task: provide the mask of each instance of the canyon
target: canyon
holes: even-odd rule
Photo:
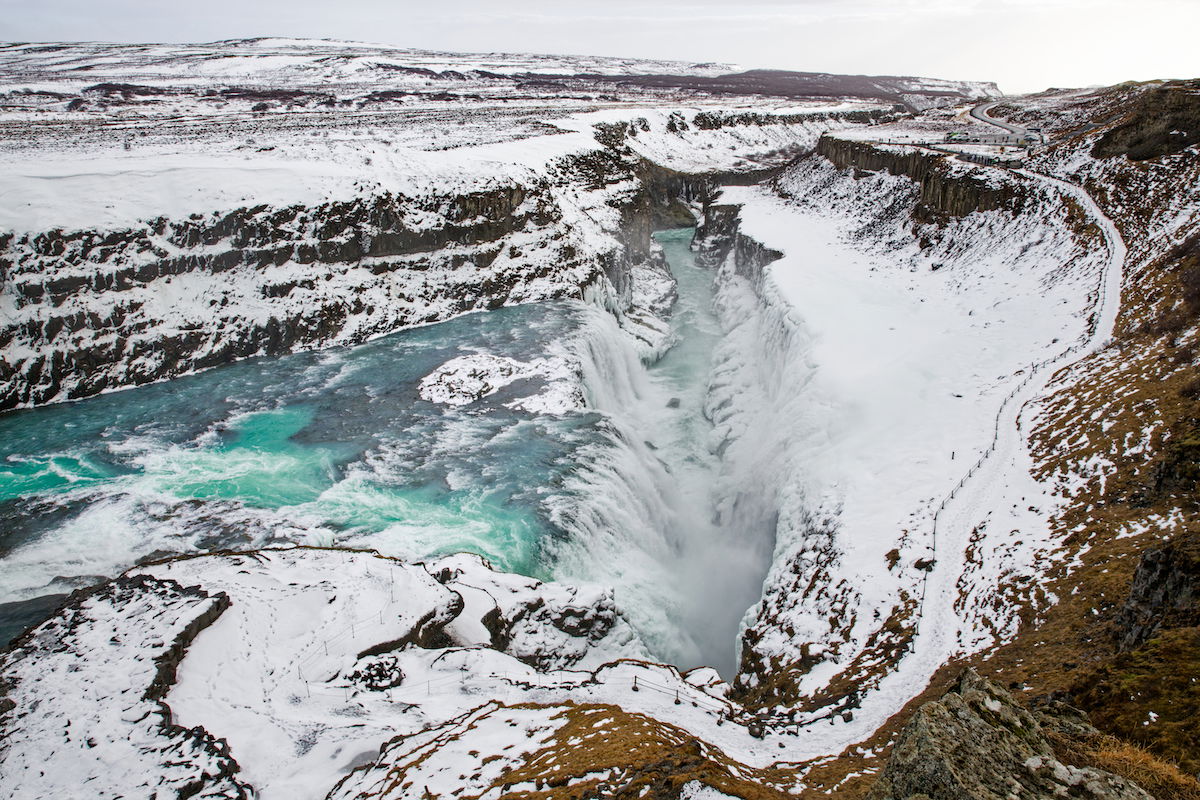
[[[0,49],[0,559],[2,781],[14,798],[66,795],[85,784],[104,797],[894,797],[1197,797],[1187,642],[1195,638],[1195,277],[1200,218],[1200,162],[1187,115],[1200,93],[1194,82],[1165,82],[1004,98],[991,84],[787,73],[633,60],[454,54],[293,40],[243,40],[205,45],[7,45]],[[989,133],[982,103],[998,122],[1045,132],[1033,148],[950,144],[949,132]],[[1155,115],[1166,102],[1182,135],[1159,132]],[[1135,712],[1116,687],[1133,685]]]

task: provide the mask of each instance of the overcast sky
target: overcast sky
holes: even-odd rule
[[[505,51],[651,57],[692,61],[723,61],[745,66],[848,73],[915,75],[996,81],[1009,93],[1167,77],[1200,77],[1200,0],[755,0],[741,4],[732,0],[602,0],[324,0],[0,0],[0,40],[70,40],[191,42],[251,36],[284,36],[349,39],[410,47],[474,52]]]

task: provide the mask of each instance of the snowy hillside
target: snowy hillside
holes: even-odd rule
[[[425,52],[343,42],[254,39],[196,45],[11,44],[0,48],[0,623],[16,638],[0,655],[0,787],[17,799],[72,795],[300,798],[517,797],[777,798],[865,792],[918,698],[948,684],[947,666],[969,663],[1012,684],[1060,691],[1080,658],[1057,648],[1121,604],[1104,574],[1132,572],[1138,546],[1185,530],[1193,505],[1194,365],[1200,171],[1188,118],[1195,86],[1167,84],[994,101],[994,85],[913,78],[827,75],[623,59]],[[953,149],[950,135],[1021,131],[1038,125],[1051,142],[1015,155],[1007,141]],[[1146,735],[1166,710],[1146,705]],[[1177,109],[1164,129],[1155,102]]]

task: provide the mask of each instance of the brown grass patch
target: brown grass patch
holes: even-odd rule
[[[1104,770],[1134,782],[1159,800],[1200,800],[1200,780],[1181,771],[1176,764],[1158,757],[1138,745],[1104,734],[1079,739],[1051,732],[1049,738],[1059,760],[1076,767],[1091,767]]]
[[[694,780],[744,800],[784,800],[795,780],[795,771],[784,766],[762,770],[747,767],[678,727],[604,703],[573,706],[557,713],[554,717],[566,720],[544,748],[530,755],[521,766],[506,772],[492,787],[501,789],[503,798],[515,800],[585,800],[589,798],[675,798],[686,784]],[[536,787],[531,790],[510,788],[516,785]]]
[[[1090,713],[1094,724],[1110,735],[1092,755],[1100,767],[1141,782],[1127,771],[1156,759],[1177,760],[1190,770],[1200,768],[1200,746],[1184,732],[1194,730],[1198,703],[1192,683],[1198,669],[1177,646],[1174,657],[1163,653],[1117,654],[1113,620],[1126,599],[1141,552],[1160,543],[1199,510],[1195,438],[1200,425],[1200,371],[1195,363],[1200,317],[1200,275],[1196,237],[1136,271],[1125,288],[1114,344],[1061,376],[1060,388],[1043,402],[1030,443],[1039,468],[1037,478],[1051,483],[1082,474],[1086,484],[1074,490],[1067,508],[1052,523],[1058,535],[1057,565],[1041,581],[1059,600],[1042,611],[1024,610],[1017,639],[972,661],[980,673],[1034,696],[1066,692]],[[1162,717],[1162,722],[1149,721],[1151,709]],[[1109,463],[1089,472],[1084,464]],[[1165,716],[1173,707],[1179,720]]]

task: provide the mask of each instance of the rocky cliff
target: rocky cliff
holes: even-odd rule
[[[1116,618],[1116,627],[1120,650],[1126,652],[1144,644],[1165,629],[1195,627],[1200,626],[1200,536],[1193,532],[1187,532],[1173,538],[1163,546],[1149,549],[1143,553],[1133,579],[1129,596]]]
[[[1026,200],[1025,192],[1015,182],[1005,181],[997,174],[985,178],[976,171],[967,172],[958,167],[951,156],[931,150],[908,147],[900,148],[824,135],[817,143],[816,152],[840,168],[867,172],[886,171],[891,174],[907,176],[920,185],[919,202],[913,213],[914,219],[924,221],[941,216],[960,217],[973,212],[1003,209],[1019,211]]]
[[[1061,704],[1050,704],[1034,710],[1026,709],[1004,690],[969,669],[941,700],[923,705],[899,736],[881,776],[868,795],[869,800],[960,800],[967,797],[976,800],[1038,800],[1049,797],[1106,798],[1126,800],[1151,800],[1152,796],[1130,779],[1090,764],[1084,754],[1100,735],[1082,713]]]
[[[746,233],[741,207],[725,198],[708,204],[696,238],[702,261],[718,269],[719,309],[729,338],[744,339],[742,352],[724,352],[710,384],[710,409],[723,458],[754,462],[730,491],[731,523],[746,532],[766,528],[775,553],[761,602],[745,621],[735,693],[747,706],[767,710],[781,722],[818,716],[851,720],[874,685],[911,655],[925,578],[934,565],[925,549],[911,547],[912,519],[879,519],[852,544],[843,520],[850,514],[843,475],[826,487],[812,476],[821,474],[821,459],[792,457],[780,438],[805,435],[804,445],[823,453],[848,433],[825,429],[816,408],[858,406],[862,397],[829,398],[817,389],[823,370],[837,373],[843,364],[814,363],[822,335],[795,306],[828,282],[855,280],[855,253],[867,253],[899,268],[894,273],[922,276],[896,290],[929,292],[913,304],[940,303],[947,287],[952,299],[937,324],[962,314],[964,334],[988,343],[1007,320],[990,317],[998,297],[1011,298],[1014,284],[998,285],[1009,274],[1026,272],[1032,265],[1061,281],[1079,281],[1081,297],[1095,284],[1088,275],[1095,242],[1072,235],[1072,206],[1038,187],[973,167],[944,167],[915,150],[906,154],[847,141],[845,150],[828,150],[833,137],[824,137],[816,152],[798,159],[763,190],[726,196],[748,198],[751,210],[762,205],[753,233]],[[845,564],[842,554],[854,549],[859,560],[866,541],[895,543],[877,547],[883,574],[867,584],[859,575],[869,566]],[[984,212],[942,202],[937,213],[920,210],[939,198],[1002,199],[1001,206]],[[864,457],[872,470],[894,434],[896,412],[889,409],[881,438]],[[841,335],[862,337],[870,321],[855,316]],[[870,485],[856,503],[873,505],[879,490]],[[928,436],[945,436],[945,424],[934,421]],[[796,214],[799,235],[792,237],[788,214]],[[889,346],[886,334],[864,357]],[[1015,368],[1020,369],[1027,351],[1014,350]],[[780,281],[788,281],[794,295],[782,298]],[[916,482],[913,491],[928,495],[930,484]],[[867,594],[879,599],[871,610],[863,608]],[[785,257],[789,260],[771,271],[764,268]],[[933,351],[943,357],[948,348],[940,344]]]
[[[151,382],[254,355],[276,355],[301,348],[359,341],[409,325],[439,320],[461,312],[536,297],[574,295],[600,271],[596,253],[584,254],[557,228],[563,214],[543,188],[507,185],[471,192],[414,198],[385,194],[313,207],[247,208],[184,219],[159,218],[134,228],[112,231],[57,231],[5,236],[0,260],[0,292],[10,311],[0,332],[0,345],[8,355],[0,364],[0,409],[89,396],[108,389]]]
[[[565,221],[562,205],[546,185],[504,185],[467,192],[409,197],[387,193],[313,207],[253,207],[183,219],[158,218],[135,228],[113,231],[58,231],[6,236],[0,241],[0,292],[8,309],[0,337],[7,358],[0,362],[0,410],[84,397],[109,389],[161,380],[243,358],[360,341],[416,324],[438,321],[468,311],[533,300],[580,296],[585,286],[606,279],[628,303],[628,270],[648,257],[656,205],[675,201],[671,190],[684,187],[682,179],[663,181],[657,193],[633,192],[619,200],[622,224],[594,248]],[[629,164],[615,159],[606,178],[614,182],[631,176]]]
[[[739,217],[740,206],[718,202],[707,205],[695,236],[695,246],[698,252],[699,260],[709,268],[714,268],[728,261],[732,265],[734,273],[747,279],[756,285],[761,282],[764,268],[772,262],[780,258],[783,254],[740,232]]]
[[[757,161],[727,171],[662,167],[630,146],[640,130],[636,124],[596,124],[593,148],[554,159],[515,178],[480,175],[467,181],[432,182],[421,192],[362,191],[350,199],[319,204],[261,205],[187,216],[164,216],[116,229],[49,229],[0,235],[0,410],[82,398],[108,390],[162,380],[248,357],[359,342],[409,326],[443,320],[461,313],[538,300],[599,295],[617,313],[631,304],[632,269],[657,257],[650,236],[654,229],[693,224],[690,206],[702,203],[722,180],[759,180],[772,172]],[[687,151],[684,135],[744,136],[747,128],[769,127],[774,138],[805,137],[811,125],[832,123],[826,116],[783,121],[762,114],[751,117],[716,117],[703,129],[680,119],[667,144]],[[654,136],[643,131],[638,147]],[[855,124],[850,116],[832,122]]]

